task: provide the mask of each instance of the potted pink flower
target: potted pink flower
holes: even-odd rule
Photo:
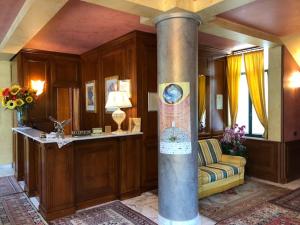
[[[238,156],[247,157],[247,150],[245,146],[243,144],[245,140],[245,127],[244,125],[239,127],[238,124],[236,124],[231,128],[226,128],[222,138],[221,141],[222,150],[224,154],[233,155]]]

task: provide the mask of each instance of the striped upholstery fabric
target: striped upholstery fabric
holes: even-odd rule
[[[217,163],[221,160],[222,152],[221,147],[218,140],[216,139],[204,139],[206,140],[202,140],[198,141],[199,144],[198,161],[199,166],[205,166],[213,163]]]
[[[227,164],[220,162],[221,163],[216,163],[205,166],[199,167],[199,172],[200,176],[198,176],[199,178],[199,184],[201,185],[213,182],[236,175],[240,173],[240,168],[231,164]]]

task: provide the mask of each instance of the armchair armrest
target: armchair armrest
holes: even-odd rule
[[[236,156],[226,155],[222,154],[221,161],[221,162],[237,165],[243,167],[246,165],[246,159],[244,157]]]

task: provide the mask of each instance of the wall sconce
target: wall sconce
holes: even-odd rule
[[[43,92],[45,81],[37,80],[31,80],[31,88],[34,90],[36,90],[36,95],[39,95],[43,93]]]
[[[300,72],[298,71],[296,72],[294,72],[291,76],[289,81],[291,89],[292,88],[300,88]]]

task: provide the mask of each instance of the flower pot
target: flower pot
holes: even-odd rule
[[[27,111],[23,109],[22,110],[18,110],[17,113],[17,126],[20,127],[24,127],[26,126],[27,118]]]

